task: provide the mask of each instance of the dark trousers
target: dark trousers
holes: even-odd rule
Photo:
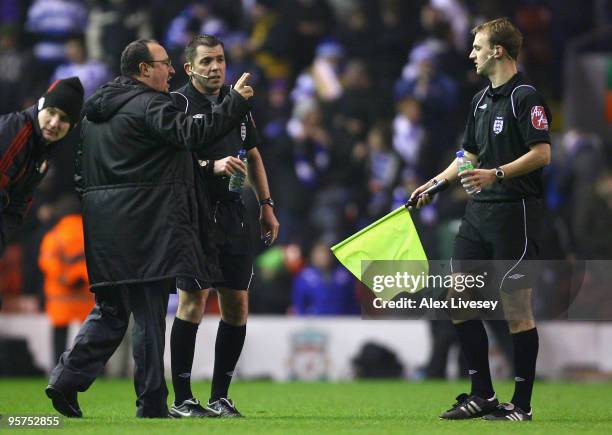
[[[135,364],[134,383],[137,396],[137,417],[167,417],[167,389],[164,376],[165,319],[168,302],[168,289],[172,283],[165,281],[152,282],[112,286],[96,290],[96,304],[80,329],[74,341],[72,348],[63,353],[57,365],[52,371],[49,383],[64,391],[86,391],[103,370],[106,363],[122,341],[128,326],[130,314],[134,316],[133,343],[133,355]]]

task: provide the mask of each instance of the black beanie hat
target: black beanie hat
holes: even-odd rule
[[[71,77],[61,80],[57,80],[51,84],[46,93],[40,98],[38,106],[39,111],[45,108],[52,107],[58,108],[65,112],[69,118],[72,128],[80,119],[80,115],[83,103],[84,89],[78,77]]]

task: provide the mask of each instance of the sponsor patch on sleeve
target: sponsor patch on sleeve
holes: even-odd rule
[[[534,128],[538,130],[548,130],[548,121],[545,110],[544,110],[543,106],[533,106],[531,109],[531,122]]]

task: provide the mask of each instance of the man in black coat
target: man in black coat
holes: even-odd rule
[[[83,88],[77,76],[53,82],[47,91],[39,100],[38,104],[23,111],[0,116],[0,258],[3,253],[10,238],[21,225],[29,208],[34,190],[41,182],[49,167],[48,160],[52,150],[79,121],[83,100]]]
[[[80,330],[71,349],[65,352],[52,372],[46,392],[59,412],[70,417],[80,417],[82,413],[77,402],[77,392],[85,391],[100,373],[124,336],[131,312],[135,319],[133,350],[135,363],[134,380],[138,417],[164,417],[168,415],[166,401],[168,392],[165,384],[163,361],[168,290],[177,278],[207,283],[216,278],[205,269],[206,260],[200,243],[192,157],[189,151],[203,150],[236,126],[249,110],[247,99],[253,95],[253,89],[246,85],[249,75],[244,73],[231,94],[209,115],[197,117],[186,116],[174,106],[168,92],[168,82],[174,71],[165,49],[153,40],[139,40],[129,44],[121,55],[121,76],[100,88],[85,104],[81,149],[77,153],[77,183],[82,196],[86,258],[90,283],[96,297],[96,305]]]

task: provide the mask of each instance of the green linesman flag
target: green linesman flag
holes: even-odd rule
[[[399,272],[419,275],[428,273],[427,257],[424,250],[409,212],[403,205],[330,249],[347,269],[372,290],[372,273],[393,276]],[[386,300],[390,300],[405,289],[393,287],[382,290],[376,289],[376,296]],[[420,287],[412,291],[419,291]]]

